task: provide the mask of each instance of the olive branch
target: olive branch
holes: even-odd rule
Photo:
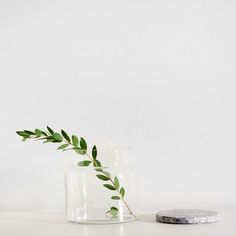
[[[116,175],[114,179],[109,172],[105,171],[105,167],[103,167],[101,163],[97,158],[97,148],[95,144],[92,148],[91,154],[88,153],[87,143],[83,137],[80,137],[80,139],[75,135],[70,136],[62,129],[60,133],[58,132],[54,132],[48,125],[46,130],[36,129],[33,131],[28,130],[16,131],[17,134],[22,137],[22,141],[26,141],[28,139],[41,140],[45,143],[62,143],[57,149],[63,151],[72,150],[76,152],[77,154],[86,156],[89,159],[82,161],[80,161],[76,164],[81,167],[86,167],[92,164],[96,172],[97,172],[96,177],[102,181],[106,181],[110,184],[103,184],[104,187],[112,191],[116,191],[116,194],[111,197],[112,200],[121,200],[127,208],[131,215],[135,216],[128,205],[124,198],[125,194],[125,190],[123,186],[121,188],[119,180]],[[119,212],[119,209],[112,205],[106,213],[112,216],[117,216]]]

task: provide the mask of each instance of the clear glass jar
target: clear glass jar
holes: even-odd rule
[[[113,147],[97,149],[97,158],[101,163],[103,168],[95,167],[92,165],[82,167],[75,164],[66,172],[65,178],[66,200],[66,216],[68,221],[78,223],[93,223],[97,224],[118,223],[126,222],[135,220],[136,193],[135,176],[133,169],[127,159],[127,148]],[[117,189],[110,189],[102,185],[105,184],[114,185],[114,179],[116,176],[120,185],[115,187]],[[101,175],[105,176],[105,180],[100,179],[95,175]],[[113,195],[121,199],[112,199]],[[87,160],[87,158],[82,156],[83,160]],[[78,160],[82,161],[80,156]],[[125,191],[121,190],[122,187]]]

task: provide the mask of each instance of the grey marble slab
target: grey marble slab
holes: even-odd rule
[[[195,224],[210,223],[217,222],[220,218],[219,214],[215,211],[210,210],[194,209],[177,209],[173,210],[161,211],[156,214],[156,220],[160,222],[166,223],[179,224]]]

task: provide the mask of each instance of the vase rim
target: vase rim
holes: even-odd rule
[[[106,145],[107,146],[102,145],[98,145],[97,148],[103,150],[117,150],[115,149],[122,150],[129,150],[132,148],[128,146],[123,146],[109,145],[110,146]]]

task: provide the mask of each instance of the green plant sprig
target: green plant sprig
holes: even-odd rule
[[[71,150],[75,151],[78,155],[84,155],[88,157],[88,160],[79,161],[77,164],[78,166],[85,167],[89,166],[92,164],[95,168],[96,173],[97,171],[96,177],[102,181],[107,181],[111,183],[107,184],[103,184],[104,187],[112,191],[116,191],[117,195],[112,196],[111,199],[116,200],[122,200],[131,215],[134,215],[124,198],[125,194],[125,190],[123,186],[122,188],[118,179],[115,175],[114,179],[109,172],[105,171],[105,167],[103,167],[101,163],[97,158],[97,148],[95,144],[92,148],[91,155],[88,152],[88,148],[87,143],[83,137],[80,137],[80,139],[75,135],[70,136],[62,129],[60,133],[58,132],[54,132],[48,125],[46,130],[35,129],[34,131],[26,130],[16,131],[17,134],[22,137],[22,141],[26,141],[28,139],[41,140],[45,143],[63,143],[56,149],[63,151]],[[114,216],[118,215],[118,209],[112,205],[109,210],[105,213]]]

